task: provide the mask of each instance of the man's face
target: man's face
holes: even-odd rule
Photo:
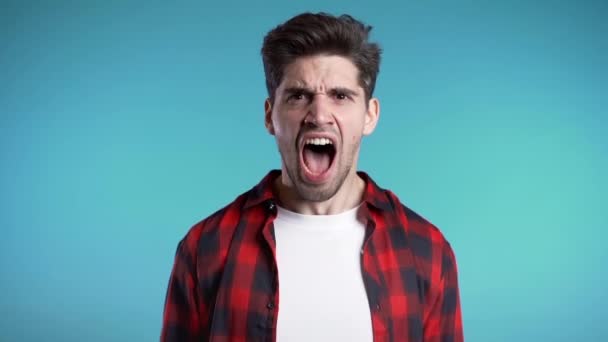
[[[350,176],[355,178],[360,144],[363,135],[369,134],[374,130],[379,114],[378,102],[375,98],[366,102],[365,93],[358,81],[358,69],[348,58],[330,55],[318,55],[310,57],[300,57],[285,68],[282,81],[275,93],[274,103],[266,102],[266,126],[269,132],[275,136],[282,159],[283,176],[289,186],[294,187],[300,199],[311,201],[324,201],[332,198]]]

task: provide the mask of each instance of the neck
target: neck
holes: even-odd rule
[[[365,187],[365,181],[355,173],[353,169],[349,174],[340,188],[332,197],[324,201],[310,201],[301,198],[292,182],[288,180],[287,172],[283,172],[281,177],[278,177],[275,182],[275,189],[282,206],[291,211],[302,214],[309,215],[329,215],[338,214],[356,207],[361,203]]]

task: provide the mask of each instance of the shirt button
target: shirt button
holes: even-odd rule
[[[274,309],[274,303],[272,302],[270,302],[267,304],[267,308],[271,310]]]
[[[376,304],[375,307],[376,311],[380,311],[380,307],[381,308],[379,304]]]
[[[268,205],[268,209],[270,210],[274,210],[275,209],[275,205],[273,201],[269,201]]]

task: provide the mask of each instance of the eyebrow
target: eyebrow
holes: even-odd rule
[[[316,94],[316,92],[315,92],[309,88],[300,86],[295,86],[293,87],[289,87],[284,90],[285,94],[304,93],[310,95]],[[330,88],[327,92],[327,93],[332,94],[343,93],[347,95],[352,97],[356,97],[358,94],[357,92],[351,89],[344,87],[333,87],[335,88]]]
[[[284,90],[285,93],[288,94],[302,93],[309,94],[314,94],[314,92],[308,88],[299,86],[295,86],[293,87],[289,87]]]
[[[329,93],[334,94],[338,93],[342,93],[347,95],[351,97],[355,97],[359,94],[357,92],[351,89],[343,87],[334,87],[336,88],[331,88],[329,91]]]

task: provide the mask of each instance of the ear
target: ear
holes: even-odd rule
[[[363,131],[363,135],[370,135],[374,131],[380,116],[380,104],[378,98],[371,98],[369,101],[365,117],[365,121]]]
[[[274,127],[272,121],[272,106],[271,102],[269,98],[268,97],[265,101],[264,105],[265,119],[265,126],[268,132],[272,135],[276,134],[275,133]]]

